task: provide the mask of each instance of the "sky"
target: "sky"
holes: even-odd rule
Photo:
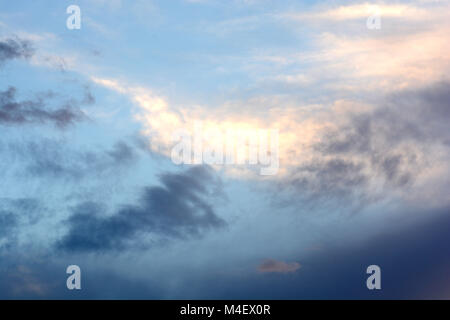
[[[118,0],[26,1],[0,2],[0,299],[450,299],[450,199],[448,191],[450,186],[450,0],[380,1],[170,0]],[[251,163],[251,154],[243,154],[244,163],[207,162],[204,153],[200,161],[177,162],[173,154],[185,134],[195,140],[199,131],[203,148],[214,151],[224,150],[226,132],[234,132],[234,139],[246,139],[248,150],[252,141],[259,141],[258,163]],[[81,291],[66,288],[68,265],[78,265],[81,270]],[[369,290],[366,285],[369,265],[380,266],[381,290]],[[80,28],[69,28],[67,22],[73,13],[65,11],[72,5],[80,7]],[[260,152],[264,142],[269,149]]]

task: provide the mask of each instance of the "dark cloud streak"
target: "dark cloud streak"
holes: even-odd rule
[[[58,249],[69,252],[101,252],[113,250],[122,250],[139,239],[139,235],[146,234],[151,234],[168,238],[183,238],[193,236],[200,236],[203,231],[220,228],[226,225],[225,221],[218,217],[211,206],[207,201],[208,197],[214,194],[213,190],[221,183],[210,167],[194,167],[185,172],[177,174],[171,173],[162,174],[160,178],[162,186],[153,186],[145,188],[142,193],[139,204],[123,206],[112,215],[107,216],[102,205],[90,202],[81,204],[74,209],[72,215],[67,221],[69,228],[68,232],[57,245]]]
[[[0,124],[7,125],[21,125],[33,123],[42,123],[40,124],[51,123],[60,128],[64,128],[68,126],[84,119],[85,117],[84,113],[78,108],[68,102],[58,109],[53,109],[46,108],[46,101],[41,97],[39,97],[34,100],[16,101],[16,88],[10,86],[6,91],[0,92]]]

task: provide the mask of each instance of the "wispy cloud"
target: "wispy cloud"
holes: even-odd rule
[[[283,17],[292,19],[296,19],[304,21],[309,19],[313,20],[317,19],[332,20],[349,20],[353,19],[366,18],[375,13],[387,18],[418,19],[422,19],[430,16],[430,13],[427,9],[418,7],[413,4],[401,4],[369,3],[356,3],[358,4],[344,5],[328,9],[324,4],[322,9],[304,13],[298,13],[282,14]]]
[[[268,259],[260,264],[258,268],[258,271],[262,273],[291,273],[295,272],[300,269],[301,265],[297,262],[293,262],[289,263],[272,259]]]
[[[9,38],[11,39],[0,40],[0,65],[6,61],[19,58],[23,58],[28,59],[34,54],[34,50],[30,42],[25,40],[22,40],[18,38]]]

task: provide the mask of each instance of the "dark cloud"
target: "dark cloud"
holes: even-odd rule
[[[416,116],[425,124],[432,121],[434,123],[439,122],[448,123],[448,119],[450,119],[450,82],[439,82],[424,88],[413,90],[407,90],[394,94],[389,100],[390,105],[399,107],[401,112],[407,117],[412,115],[408,113],[413,110],[417,111]]]
[[[254,271],[254,263],[239,265],[248,268],[245,272],[199,272],[190,274],[187,278],[179,282],[176,291],[170,291],[150,275],[143,280],[125,268],[119,273],[108,271],[108,264],[99,257],[93,265],[84,265],[85,257],[76,255],[62,257],[60,262],[47,256],[36,258],[25,252],[21,256],[16,252],[6,255],[0,255],[0,298],[101,299],[115,299],[119,298],[132,299],[166,298],[173,299],[444,299],[448,297],[450,257],[450,208],[443,208],[438,210],[410,211],[404,213],[404,217],[424,217],[413,223],[406,223],[404,218],[400,223],[363,240],[350,242],[329,241],[322,243],[320,250],[291,257],[289,261],[301,260],[301,269],[297,272],[280,273],[275,271],[262,274]],[[82,290],[69,291],[65,286],[66,277],[65,268],[71,264],[78,264],[82,271]],[[381,267],[381,290],[367,290],[366,281],[369,276],[366,272],[367,267],[374,264]],[[262,263],[263,270],[280,270],[279,266],[289,265],[293,270],[296,264],[273,260]]]
[[[30,42],[22,40],[17,38],[15,39],[7,39],[0,42],[0,65],[4,63],[5,61],[19,58],[23,58],[28,59],[33,55],[34,51],[32,47]]]
[[[135,159],[136,155],[135,151],[131,146],[121,140],[114,145],[113,150],[107,152],[108,155],[112,158],[114,162],[118,164],[121,163],[128,163]]]
[[[126,143],[122,141],[117,142],[110,150],[102,151],[98,150],[94,151],[77,151],[67,147],[64,142],[48,140],[42,140],[38,142],[30,142],[21,146],[10,146],[10,150],[12,149],[27,161],[26,172],[34,176],[43,176],[58,179],[66,179],[68,178],[78,180],[85,177],[100,176],[118,172],[121,167],[125,167],[133,163],[137,158],[137,154],[133,148]]]
[[[368,200],[362,192],[369,182],[369,177],[365,171],[365,164],[360,161],[353,160],[337,157],[329,159],[316,158],[312,161],[301,165],[294,169],[289,178],[284,179],[281,183],[280,188],[289,191],[289,195],[293,192],[295,196],[294,200],[289,196],[287,203],[276,199],[277,206],[289,204],[295,204],[299,201],[306,205],[315,207],[317,204],[324,205],[329,201],[333,201],[337,199],[341,201],[346,201],[350,204],[358,205]]]
[[[351,116],[348,123],[342,127],[325,134],[322,142],[315,148],[325,154],[343,154],[347,153],[360,154],[388,153],[388,150],[394,148],[404,141],[441,143],[450,137],[450,132],[447,125],[450,120],[450,83],[442,82],[417,90],[409,90],[398,92],[386,98],[383,106],[373,111]]]
[[[88,105],[95,104],[96,101],[94,96],[92,93],[89,85],[85,85],[84,88],[84,96],[82,102],[82,104]]]
[[[352,117],[349,125],[326,134],[322,142],[315,147],[323,156],[338,158],[356,158],[371,170],[372,174],[384,179],[385,182],[391,185],[400,187],[408,184],[414,180],[416,174],[420,172],[417,161],[418,151],[424,151],[411,148],[402,148],[400,143],[414,143],[415,148],[425,147],[426,135],[421,129],[421,125],[418,118],[415,122],[392,111],[387,109],[383,109],[370,113]]]
[[[367,115],[359,115],[352,118],[350,124],[336,130],[325,133],[321,142],[315,146],[317,150],[325,154],[339,154],[352,152],[363,153],[367,153],[371,151],[371,138],[372,124],[371,117]]]
[[[16,101],[16,88],[10,86],[6,91],[0,92],[0,125],[21,125],[33,123],[38,123],[42,124],[49,123],[53,124],[59,128],[64,128],[70,125],[85,119],[85,115],[77,106],[67,102],[62,106],[53,110],[47,106],[47,101],[41,97],[38,97],[34,100]]]
[[[391,152],[385,155],[373,155],[371,159],[371,163],[373,168],[375,169],[379,176],[382,176],[386,182],[393,186],[398,187],[403,187],[407,186],[414,181],[417,167],[416,154],[413,152],[404,154],[394,153]]]
[[[210,167],[194,167],[183,173],[178,174],[170,173],[163,174],[160,178],[162,186],[154,186],[145,188],[141,196],[139,204],[123,206],[112,215],[106,216],[104,207],[95,203],[84,203],[75,208],[72,215],[67,221],[69,227],[68,232],[58,244],[58,248],[67,251],[91,251],[100,252],[110,250],[118,250],[126,248],[128,244],[135,241],[140,234],[154,234],[167,237],[183,238],[187,236],[198,236],[206,230],[225,226],[225,222],[217,216],[212,207],[207,201],[207,197],[213,195],[220,182]]]
[[[84,89],[84,95],[80,102],[73,100],[66,101],[56,108],[51,108],[49,100],[55,96],[52,92],[45,95],[39,94],[35,99],[20,101],[16,101],[16,95],[17,89],[11,85],[7,90],[0,92],[0,125],[22,125],[32,123],[50,123],[60,128],[64,128],[71,124],[78,122],[86,118],[83,112],[78,107],[79,103],[87,105],[95,103],[95,98],[91,92],[89,86],[85,84]],[[31,42],[17,38],[0,41],[0,65],[9,60],[19,58],[29,59],[34,53]]]

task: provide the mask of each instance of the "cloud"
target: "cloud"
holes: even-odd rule
[[[446,143],[450,137],[446,124],[450,117],[450,93],[450,82],[438,82],[425,87],[398,91],[386,97],[376,109],[365,112],[355,113],[349,113],[346,123],[324,133],[323,140],[316,147],[324,154],[376,154],[385,153],[398,147],[403,143],[411,142],[420,143],[432,143],[439,144]]]
[[[96,100],[90,89],[89,85],[85,85],[84,88],[84,96],[82,102],[83,104],[88,105],[95,104]]]
[[[292,175],[283,178],[282,184],[314,199],[321,198],[329,198],[340,199],[344,196],[357,196],[362,203],[368,204],[370,199],[374,200],[391,196],[396,193],[406,199],[417,201],[411,198],[421,199],[428,183],[440,181],[445,184],[448,179],[445,175],[447,165],[445,160],[449,155],[448,145],[450,141],[450,134],[446,126],[450,120],[449,97],[450,82],[440,82],[419,89],[399,91],[384,98],[380,105],[370,110],[361,112],[349,111],[339,122],[317,133],[321,138],[311,146],[312,161],[301,161],[289,171]],[[437,199],[444,200],[436,194]]]
[[[204,129],[216,128],[220,130],[249,128],[254,129],[279,129],[279,145],[280,169],[278,175],[268,178],[276,180],[280,191],[290,190],[296,199],[307,200],[328,199],[332,201],[344,198],[357,201],[353,204],[361,205],[396,195],[410,199],[408,194],[419,193],[425,180],[430,179],[428,167],[433,162],[436,171],[445,169],[446,163],[434,157],[435,152],[448,144],[450,140],[445,124],[448,112],[448,82],[439,82],[411,89],[395,90],[368,103],[360,100],[336,100],[330,105],[293,105],[278,107],[287,103],[274,99],[255,99],[243,102],[226,103],[211,113],[207,107],[175,108],[164,98],[157,95],[152,91],[141,87],[129,87],[113,80],[95,79],[96,83],[128,95],[141,108],[135,117],[144,124],[143,135],[151,138],[150,149],[168,157],[173,143],[172,133],[181,128],[190,129],[196,121],[202,122]],[[259,179],[247,169],[234,172],[231,166],[225,172],[240,179]],[[260,106],[259,110],[253,113],[252,105]],[[213,146],[221,141],[208,140]]]
[[[13,159],[22,161],[21,165],[17,168],[4,167],[4,173],[15,169],[14,173],[18,175],[24,175],[28,178],[33,177],[41,177],[49,179],[57,179],[65,181],[72,180],[76,181],[94,176],[102,178],[113,175],[117,175],[122,168],[126,168],[133,164],[138,158],[137,150],[124,141],[117,142],[110,148],[91,150],[77,150],[67,145],[65,141],[41,138],[35,141],[10,141],[6,143],[0,140],[0,153],[4,159]]]
[[[448,246],[450,238],[450,207],[445,207],[434,210],[426,209],[418,212],[415,207],[387,213],[404,218],[398,219],[384,219],[381,223],[383,228],[372,234],[365,241],[345,240],[342,234],[337,236],[338,241],[329,241],[321,245],[321,250],[302,254],[301,270],[285,276],[269,276],[269,274],[247,274],[243,276],[229,275],[219,276],[215,274],[206,280],[193,282],[189,278],[187,288],[178,295],[185,297],[193,290],[192,285],[199,293],[198,298],[221,299],[351,299],[448,299],[450,284],[448,276],[450,257]],[[367,267],[375,264],[381,267],[382,290],[367,290],[366,281],[369,276],[366,272]],[[371,219],[365,227],[361,227],[360,231],[364,232],[375,227]],[[332,233],[337,231],[334,226],[328,231]],[[412,216],[421,218],[413,222]],[[211,283],[218,284],[211,287]]]
[[[112,250],[121,250],[127,247],[129,243],[134,243],[141,236],[146,234],[177,238],[183,238],[191,236],[200,236],[205,230],[221,228],[226,225],[225,221],[218,217],[206,199],[221,185],[211,168],[205,167],[193,167],[185,172],[177,174],[173,173],[162,174],[160,178],[162,186],[156,186],[146,187],[141,194],[140,201],[137,205],[129,205],[123,206],[111,215],[107,216],[102,205],[89,202],[81,204],[73,209],[73,213],[67,221],[69,227],[68,232],[57,244],[58,248],[68,252],[102,252]]]
[[[172,135],[180,130],[185,130],[193,134],[194,127],[197,123],[201,123],[204,132],[209,133],[219,132],[224,136],[227,131],[238,132],[247,132],[254,133],[260,130],[279,130],[280,140],[280,148],[279,152],[285,163],[289,163],[293,160],[286,156],[292,155],[292,148],[298,149],[298,145],[309,143],[315,130],[325,125],[325,122],[312,121],[306,110],[300,110],[300,108],[281,108],[276,104],[280,101],[273,101],[274,106],[267,110],[262,109],[255,112],[261,104],[268,104],[268,99],[255,99],[249,102],[254,109],[242,104],[224,103],[221,107],[216,107],[214,114],[205,106],[184,106],[177,108],[170,104],[168,99],[147,88],[136,86],[128,86],[116,80],[96,78],[92,78],[93,82],[122,94],[126,94],[139,108],[135,114],[135,118],[143,124],[142,134],[149,138],[151,150],[169,157],[175,142]],[[219,146],[224,143],[218,134],[204,134],[204,145]],[[301,137],[295,131],[302,131]],[[231,167],[229,173],[233,174]],[[247,162],[249,157],[245,155]],[[240,174],[235,176],[244,177]]]
[[[17,225],[17,219],[16,215],[11,212],[5,211],[1,210],[3,211],[0,211],[0,239],[4,238],[4,237],[8,236],[12,229],[16,227]]]
[[[253,61],[247,56],[240,56],[245,76],[277,80],[286,84],[282,89],[271,86],[262,95],[238,101],[226,101],[222,105],[206,106],[175,106],[152,90],[124,85],[116,80],[93,78],[94,82],[126,95],[139,107],[136,117],[143,125],[142,134],[148,138],[153,151],[168,156],[173,145],[172,133],[181,127],[191,131],[194,122],[199,121],[207,128],[225,130],[229,128],[279,129],[280,151],[280,169],[278,175],[269,178],[292,190],[295,198],[330,199],[339,201],[342,196],[356,197],[361,203],[399,196],[409,201],[412,194],[419,194],[436,178],[443,183],[448,160],[449,131],[445,128],[448,82],[439,82],[448,78],[450,43],[447,36],[449,29],[447,4],[426,7],[419,4],[379,4],[378,8],[383,20],[382,30],[367,30],[365,19],[373,13],[371,4],[363,3],[340,6],[321,5],[303,13],[307,20],[301,20],[302,25],[308,24],[301,36],[301,45],[294,45],[287,51],[254,50],[259,61]],[[261,179],[245,170],[234,171],[224,167],[225,172],[239,179]],[[274,21],[272,16],[269,23],[278,22],[293,26],[296,22],[295,14]],[[253,22],[258,16],[249,15],[238,18],[238,25]],[[306,86],[301,94],[286,86],[298,83]],[[275,67],[261,59],[262,56],[278,62]],[[339,109],[339,103],[348,106],[348,110]],[[291,100],[280,98],[289,95]],[[211,139],[211,144],[221,143]]]
[[[361,194],[361,190],[365,190],[367,186],[369,178],[365,171],[365,163],[337,157],[326,160],[318,158],[310,163],[300,165],[291,171],[291,176],[286,178],[282,183],[288,189],[292,188],[297,194],[299,190],[303,191],[301,195],[297,195],[296,199],[309,200],[339,199],[341,200]]]
[[[64,128],[70,125],[85,119],[83,112],[75,106],[68,102],[62,107],[55,109],[51,109],[47,108],[45,100],[41,97],[39,97],[34,100],[16,101],[16,87],[9,87],[6,91],[0,92],[0,125],[22,125],[34,123],[38,123],[42,124],[49,123],[53,124],[59,128]]]
[[[9,199],[11,198],[0,198],[0,254],[11,249],[16,249],[14,247],[17,243],[19,233],[22,229],[34,224],[41,218],[40,214],[41,214],[42,207],[37,199],[29,198]]]
[[[133,148],[126,143],[122,141],[118,141],[114,146],[112,150],[107,153],[116,163],[128,163],[133,160],[136,156],[135,151]]]
[[[302,46],[284,53],[275,53],[273,57],[280,61],[284,61],[285,69],[276,69],[272,77],[284,78],[289,76],[295,78],[293,71],[308,79],[313,79],[313,84],[321,86],[321,95],[326,89],[340,93],[351,92],[357,94],[365,90],[368,94],[375,89],[390,92],[399,89],[410,88],[420,85],[426,85],[442,79],[448,79],[447,71],[450,66],[450,58],[447,53],[450,49],[450,43],[446,34],[450,32],[449,15],[449,1],[430,5],[416,3],[355,3],[347,5],[319,4],[306,11],[280,13],[276,15],[278,23],[286,25],[287,30],[302,30],[301,40],[307,44],[306,48]],[[366,25],[366,21],[372,14],[379,14],[381,18],[381,30],[369,30]]]
[[[313,59],[317,59],[316,64],[323,63],[320,69],[327,70],[326,74],[332,77],[338,77],[339,81],[335,85],[336,89],[357,90],[365,90],[360,81],[364,80],[366,88],[377,88],[392,92],[396,89],[402,89],[419,85],[426,85],[447,77],[445,71],[450,65],[450,57],[442,53],[450,50],[450,42],[444,36],[450,29],[447,24],[434,29],[425,29],[404,34],[394,33],[381,37],[354,37],[329,33],[322,33],[317,40],[318,45],[324,49],[319,50]]]
[[[278,261],[273,259],[268,259],[260,264],[258,268],[258,271],[262,273],[291,273],[297,271],[302,266],[297,262],[287,263],[282,261]]]
[[[26,296],[43,297],[49,293],[51,286],[47,283],[38,278],[33,268],[28,267],[24,265],[18,265],[16,268],[8,270],[7,275],[8,279],[8,283],[10,286],[14,282],[14,286],[8,289],[11,291],[11,296]]]
[[[429,16],[430,14],[426,9],[414,6],[415,5],[395,4],[375,4],[364,3],[360,4],[345,5],[333,8],[313,11],[314,12],[287,14],[282,16],[293,19],[305,20],[310,19],[318,19],[335,20],[339,21],[362,18],[366,18],[375,13],[380,15],[385,18],[422,19]]]
[[[16,251],[6,255],[1,255],[0,266],[0,299],[127,299],[157,299],[163,296],[163,287],[148,277],[138,278],[128,272],[120,272],[110,269],[110,264],[97,262],[93,265],[81,262],[73,257],[61,259],[54,255],[50,254],[37,255],[33,252],[22,255]],[[82,273],[82,290],[67,290],[66,281],[68,275],[65,268],[73,261],[80,266]]]
[[[28,59],[33,55],[34,51],[29,41],[21,40],[17,38],[15,39],[6,39],[0,41],[0,65],[4,63],[5,61],[15,59],[21,58]]]

